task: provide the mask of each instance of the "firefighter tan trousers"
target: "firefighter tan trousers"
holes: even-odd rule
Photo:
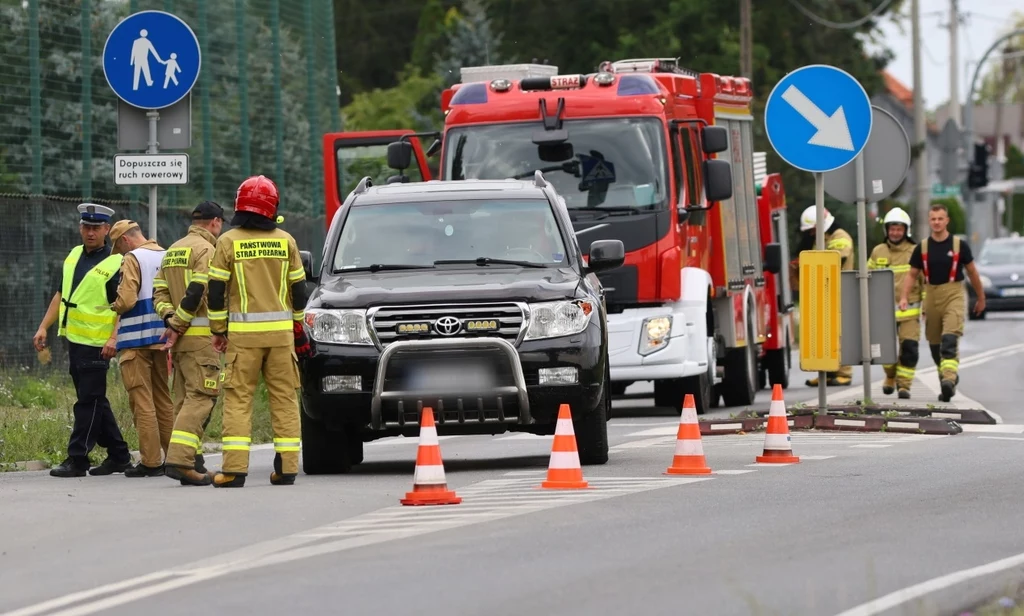
[[[951,282],[939,285],[926,285],[926,295],[923,306],[926,315],[925,333],[933,359],[939,370],[940,381],[950,381],[957,383],[959,362],[958,343],[963,333],[966,305],[966,292],[962,282]]]
[[[175,402],[175,420],[166,464],[189,469],[194,468],[196,454],[201,453],[204,433],[220,393],[222,373],[219,356],[209,344],[199,351],[173,352],[173,390]]]
[[[123,349],[119,355],[118,361],[122,380],[127,392],[136,430],[138,435],[141,463],[150,468],[160,467],[164,463],[163,455],[169,447],[174,420],[174,411],[169,389],[168,356],[166,351],[152,348]]]
[[[299,465],[300,433],[300,416],[296,389],[300,386],[297,358],[292,347],[244,348],[230,345],[226,355],[223,416],[223,464],[221,472],[226,475],[247,475],[251,439],[251,422],[253,398],[261,372],[268,391],[275,452],[281,456],[283,474],[297,474]]]
[[[897,322],[898,352],[898,363],[884,366],[885,373],[888,381],[894,380],[896,388],[900,390],[910,390],[914,378],[919,357],[919,345],[921,328],[919,316]]]

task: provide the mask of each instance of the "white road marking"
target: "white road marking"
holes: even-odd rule
[[[850,448],[887,448],[893,446],[890,444],[859,444],[855,445],[851,445]]]
[[[732,469],[728,470],[713,470],[712,474],[723,475],[738,475],[756,472],[755,470],[739,469]]]
[[[70,594],[6,613],[2,616],[33,616],[46,613],[50,616],[85,616],[179,588],[252,569],[270,566],[404,538],[567,506],[598,501],[619,496],[707,481],[712,477],[586,477],[592,489],[563,491],[538,489],[538,477],[487,480],[456,490],[467,506],[407,507],[397,505],[284,537],[256,544],[197,562]]]
[[[998,424],[994,425],[964,424],[960,424],[965,433],[995,433],[1018,434],[1024,434],[1024,425],[1016,424]]]
[[[874,616],[887,610],[931,593],[937,591],[984,576],[1000,572],[1024,564],[1024,554],[1017,555],[972,568],[958,571],[917,584],[897,591],[842,612],[836,616]]]
[[[1024,437],[1005,437],[983,436],[978,436],[979,439],[997,440],[1014,441],[1024,441]]]

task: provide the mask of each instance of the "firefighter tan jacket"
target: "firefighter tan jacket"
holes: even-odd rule
[[[899,299],[901,289],[905,279],[911,269],[910,260],[916,245],[910,241],[905,241],[895,244],[885,241],[874,248],[867,262],[867,268],[872,269],[890,269],[894,272],[895,298]],[[897,320],[905,320],[919,317],[921,310],[921,303],[923,296],[923,276],[919,275],[908,297],[909,306],[907,311],[896,310]]]
[[[306,278],[296,242],[290,234],[278,228],[268,231],[238,227],[225,233],[218,239],[209,275],[211,281],[220,280],[226,282],[227,310],[209,312],[212,333],[218,334],[227,333],[232,344],[245,348],[262,348],[294,345],[293,321],[303,321],[304,307],[294,308],[290,286]]]
[[[133,308],[138,301],[142,276],[141,268],[138,260],[130,252],[124,255],[120,271],[122,277],[117,290],[117,297],[111,307],[114,312],[121,315]],[[141,249],[159,251],[165,250],[151,238],[137,248]],[[156,343],[140,348],[161,348],[163,343]]]
[[[184,334],[178,338],[173,350],[184,352],[194,352],[210,346],[210,327],[207,312],[206,288],[208,284],[209,265],[214,253],[216,238],[203,227],[191,225],[186,236],[170,246],[165,255],[159,272],[154,282],[154,300],[157,312],[162,319],[170,318],[169,323],[172,328]],[[203,286],[203,295],[198,307],[193,313],[182,307],[181,303],[191,282]]]
[[[854,270],[853,245],[853,241],[851,236],[843,229],[837,229],[832,233],[825,233],[825,246],[827,250],[836,250],[840,252],[841,260],[841,270]]]

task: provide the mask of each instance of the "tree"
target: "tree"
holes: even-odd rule
[[[1024,102],[1024,87],[1021,83],[1021,78],[1024,74],[1022,67],[1024,58],[1018,57],[1009,57],[1001,60],[997,58],[992,63],[991,67],[984,75],[978,88],[975,100],[979,103],[1019,103]],[[994,51],[994,55],[1003,54],[1007,55],[1024,52],[1024,36],[1015,36],[1004,42],[1002,46]],[[1024,29],[1024,14],[1015,11],[1009,18],[1011,24],[1003,29],[1000,35],[1004,35],[1016,30]]]
[[[502,63],[499,50],[502,46],[503,36],[494,29],[485,7],[480,0],[463,0],[463,11],[452,8],[446,16],[448,51],[446,57],[437,57],[436,69],[443,81],[444,86],[448,87],[460,81],[460,69],[465,66],[478,66]]]

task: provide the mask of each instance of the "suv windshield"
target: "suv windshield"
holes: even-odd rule
[[[499,263],[486,263],[486,259],[515,261],[542,266],[568,266],[565,246],[551,206],[545,199],[471,199],[353,206],[344,221],[333,262],[335,271],[377,267],[385,270],[388,266],[433,267],[437,261],[465,261],[467,266],[489,265],[504,266]]]
[[[543,123],[525,123],[482,125],[449,129],[445,137],[444,177],[449,180],[529,178],[539,169],[565,199],[568,208],[622,208],[653,209],[666,203],[668,184],[663,128],[659,120],[652,118],[610,118],[606,119],[568,120],[562,124],[570,136],[564,144],[538,146],[532,140],[534,134],[543,130]]]
[[[985,244],[979,256],[979,263],[987,265],[999,265],[1024,264],[1024,241],[1019,242],[989,242]]]

